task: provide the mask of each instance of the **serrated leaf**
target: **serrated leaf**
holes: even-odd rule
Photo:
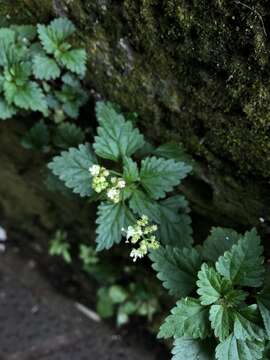
[[[144,137],[139,133],[138,129],[134,129],[132,123],[129,121],[125,121],[124,117],[121,114],[117,113],[112,104],[103,102],[98,102],[96,108],[97,119],[100,125],[97,130],[98,134],[95,138],[94,148],[97,155],[103,158],[117,161],[122,158],[129,157],[144,145]]]
[[[172,314],[167,317],[164,324],[161,327],[158,336],[160,338],[176,337],[189,336],[194,339],[199,338],[203,339],[209,336],[211,332],[210,325],[208,317],[209,315],[208,308],[201,305],[197,299],[190,298],[186,298],[181,300],[176,304],[178,305],[171,310]]]
[[[234,311],[234,335],[236,339],[243,340],[249,340],[251,341],[256,340],[263,341],[264,339],[264,333],[263,329],[259,327],[256,323],[254,323],[250,317],[250,313],[249,308],[246,309],[248,310],[244,309],[238,311]]]
[[[56,79],[56,78],[60,76],[60,69],[54,59],[47,57],[49,56],[41,55],[36,55],[33,59],[33,70],[34,74],[37,79],[46,80]]]
[[[234,284],[238,284],[243,286],[258,287],[262,286],[263,280],[264,270],[262,253],[263,249],[260,243],[260,238],[254,228],[250,231],[245,233],[245,235],[239,240],[237,244],[233,245],[230,251],[226,251],[223,256],[220,257],[216,263],[216,270],[227,279],[232,281]]]
[[[0,98],[0,119],[5,120],[13,117],[16,113],[16,109],[11,105],[7,104],[7,103],[4,99]]]
[[[191,171],[191,167],[182,162],[177,162],[173,160],[166,160],[162,158],[148,157],[142,161],[140,173],[141,184],[152,198],[157,199],[163,198],[166,196],[166,192],[172,191],[175,186],[180,184],[181,180],[186,177],[189,172]]]
[[[96,158],[90,146],[87,144],[85,145],[80,145],[79,148],[71,148],[67,151],[62,152],[60,156],[54,157],[52,162],[48,166],[52,171],[54,175],[58,176],[60,180],[64,181],[67,187],[73,189],[73,192],[80,195],[82,197],[90,196],[94,193],[91,187],[91,176],[88,168],[97,163]]]
[[[75,32],[75,28],[71,21],[66,18],[59,18],[54,20],[47,26],[38,24],[37,27],[38,35],[43,47],[48,54],[53,54],[57,50],[59,50],[60,45],[71,35]]]
[[[257,301],[259,309],[260,312],[263,320],[264,326],[266,330],[268,338],[269,340],[270,338],[270,293],[268,289],[264,290],[257,296]]]
[[[210,305],[216,302],[232,289],[231,283],[227,280],[222,278],[220,274],[215,271],[215,269],[209,266],[205,263],[203,263],[201,269],[198,274],[198,279],[197,284],[198,288],[197,292],[200,296],[200,301],[202,305]]]
[[[214,262],[227,251],[231,249],[232,245],[236,244],[242,235],[231,229],[227,228],[213,227],[211,230],[211,234],[208,236],[203,245],[203,255],[206,260],[209,260]]]
[[[263,342],[255,341],[246,341],[238,340],[231,334],[229,337],[218,345],[216,349],[216,359],[219,360],[258,360],[262,359],[263,352],[264,346]]]
[[[27,149],[32,149],[41,151],[42,150],[49,144],[49,133],[47,125],[41,120],[32,127],[27,133],[24,137],[21,142],[23,147]]]
[[[172,360],[214,360],[213,347],[213,343],[208,340],[195,340],[191,338],[183,337],[175,339],[172,354],[173,355]]]
[[[164,247],[160,246],[157,250],[151,252],[149,256],[153,263],[152,266],[157,273],[157,277],[162,281],[163,285],[169,292],[169,294],[179,297],[184,297],[190,294],[196,288],[196,275],[201,265],[201,259],[200,255],[195,248],[186,248],[180,249],[169,246]]]
[[[47,109],[47,105],[45,96],[40,87],[34,82],[30,81],[21,86],[17,86],[13,83],[7,82],[4,85],[5,94],[6,98],[10,104],[14,104],[20,108],[27,110],[39,111],[45,113]]]
[[[125,157],[124,162],[123,176],[126,182],[135,182],[139,180],[139,172],[138,168],[137,163],[130,158]]]
[[[185,246],[191,246],[193,242],[192,234],[191,219],[187,213],[189,210],[186,200],[183,196],[172,196],[165,200],[164,200],[159,203],[160,219],[159,229],[161,242],[165,245],[170,245],[181,248]]]
[[[70,147],[74,147],[84,142],[85,136],[83,130],[74,124],[72,123],[66,123],[59,124],[55,130],[55,135],[54,133],[53,141],[54,145],[64,149],[66,149]]]
[[[148,216],[150,220],[158,224],[160,221],[160,216],[159,207],[157,203],[149,198],[145,193],[140,190],[136,189],[134,189],[134,190],[129,201],[129,205],[133,212],[137,214],[141,217],[143,215],[144,215]]]
[[[124,204],[120,203],[116,204],[103,202],[98,206],[98,213],[97,222],[98,226],[96,232],[97,232],[97,236],[96,240],[97,244],[97,251],[111,248],[115,244],[121,243],[122,235],[122,229],[125,228],[125,229],[130,225],[134,224],[136,220],[133,215],[130,211]]]
[[[232,321],[232,317],[230,309],[228,307],[221,305],[212,305],[210,309],[210,313],[209,317],[211,324],[211,326],[214,331],[215,336],[221,341],[225,340],[229,335],[231,331]]]
[[[74,49],[64,52],[59,56],[59,60],[62,65],[63,65],[69,70],[81,76],[84,76],[86,72],[86,61],[87,57],[86,52],[84,49]]]

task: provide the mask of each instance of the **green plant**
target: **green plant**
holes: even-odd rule
[[[86,71],[86,53],[84,49],[74,49],[72,43],[72,38],[76,30],[72,22],[65,18],[59,18],[52,21],[49,25],[25,26],[12,26],[8,28],[0,28],[0,119],[4,120],[10,118],[16,114],[18,110],[39,111],[45,116],[53,117],[57,123],[66,117],[77,118],[79,109],[85,102],[87,98],[86,92],[82,90],[80,81]]]
[[[143,286],[136,283],[132,283],[125,287],[120,285],[114,284],[108,287],[103,287],[99,289],[98,293],[97,312],[104,318],[110,318],[116,314],[116,323],[118,327],[124,325],[130,321],[130,316],[136,316],[145,317],[151,323],[153,316],[159,309],[159,305],[158,301],[153,294],[152,294]]]
[[[187,175],[191,170],[191,166],[181,161],[177,161],[172,157],[182,155],[182,148],[173,145],[174,151],[167,151],[163,148],[151,149],[149,154],[143,159],[139,158],[139,153],[146,144],[143,136],[130,120],[126,120],[122,114],[118,112],[112,104],[100,101],[95,109],[99,125],[93,146],[82,144],[77,148],[71,148],[53,159],[49,166],[54,175],[58,176],[75,193],[92,201],[97,200],[102,202],[98,206],[97,229],[97,235],[96,239],[98,251],[111,248],[115,244],[119,244],[124,234],[129,242],[137,247],[131,251],[131,256],[135,259],[146,254],[149,249],[158,247],[157,238],[165,244],[184,246],[192,243],[189,209],[185,197],[176,195],[166,197]],[[158,156],[159,151],[163,151],[163,157]]]
[[[159,338],[175,337],[175,342],[173,352],[173,360],[179,360],[186,358],[188,353],[190,360],[212,359],[225,360],[239,360],[268,359],[264,353],[270,334],[270,301],[269,282],[263,257],[263,248],[260,243],[260,239],[255,229],[241,235],[230,229],[214,228],[202,247],[177,248],[173,247],[162,247],[151,253],[150,257],[153,262],[153,267],[158,273],[158,277],[170,294],[180,298],[160,329]],[[216,346],[215,355],[213,350]]]
[[[67,240],[67,233],[63,231],[59,230],[57,230],[53,238],[50,242],[49,253],[52,256],[58,256],[62,257],[65,262],[70,263],[72,262],[72,260],[70,252],[70,245]]]

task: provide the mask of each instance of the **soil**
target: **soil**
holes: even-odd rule
[[[18,249],[11,248],[0,256],[0,360],[33,360],[37,359],[46,360],[89,360],[93,359],[104,360],[118,360],[122,359],[135,360],[156,360],[170,358],[157,346],[151,349],[150,342],[146,347],[141,338],[122,336],[113,329],[99,319],[97,315],[89,309],[83,308],[74,301],[60,295],[39,272],[35,261],[23,259],[18,255]]]

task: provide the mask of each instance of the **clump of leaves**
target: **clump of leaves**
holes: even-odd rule
[[[50,242],[49,253],[52,256],[57,256],[62,257],[65,262],[67,263],[71,263],[72,261],[71,255],[70,252],[70,245],[67,239],[67,234],[66,232],[61,230],[57,230],[54,236]]]
[[[84,49],[77,49],[73,47],[73,37],[76,30],[71,21],[66,18],[59,18],[52,21],[49,25],[25,26],[12,26],[8,28],[0,28],[0,119],[4,120],[13,117],[19,111],[39,111],[45,116],[53,115],[56,121],[60,121],[66,117],[77,118],[79,109],[86,102],[87,96],[81,85],[81,80],[84,76],[86,71],[86,53]]]
[[[263,252],[259,237],[255,229],[249,231],[242,235],[230,229],[214,228],[211,234],[206,240],[201,248],[191,247],[182,248],[169,246],[160,248],[152,252],[150,256],[153,262],[153,267],[158,273],[158,277],[169,292],[180,299],[160,328],[159,337],[164,338],[174,337],[173,360],[180,360],[188,358],[190,360],[205,360],[209,359],[226,360],[241,360],[268,359],[264,352],[270,338],[270,293],[269,282],[266,276]]]
[[[144,158],[140,158],[139,154],[145,146],[145,141],[143,136],[130,120],[126,120],[122,114],[118,112],[110,102],[98,102],[96,108],[96,114],[99,125],[93,146],[83,143],[77,148],[71,148],[53,159],[49,166],[54,175],[58,176],[73,192],[92,201],[99,200],[96,236],[97,250],[109,249],[115,244],[120,243],[124,230],[136,223],[136,219],[146,215],[149,220],[159,226],[159,237],[164,244],[180,246],[186,246],[192,244],[192,233],[187,202],[183,196],[167,195],[191,172],[191,166],[173,158],[182,153],[182,149],[176,146],[166,159],[168,153],[164,150],[165,155],[157,156],[159,149],[152,149]]]
[[[97,311],[101,317],[106,318],[113,317],[116,313],[116,322],[117,326],[122,326],[128,323],[131,316],[138,316],[146,318],[150,322],[152,321],[154,314],[158,312],[159,306],[158,300],[145,287],[140,284],[131,283],[126,287],[116,284],[114,284],[108,287],[103,287],[99,289],[98,294]]]

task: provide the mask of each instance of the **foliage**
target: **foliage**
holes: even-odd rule
[[[65,262],[70,263],[71,263],[72,260],[70,252],[70,245],[67,240],[67,233],[63,231],[59,230],[58,229],[50,243],[49,252],[50,256],[58,256],[62,257]]]
[[[215,359],[220,360],[229,360],[264,359],[263,352],[269,338],[270,299],[269,288],[264,284],[265,276],[265,268],[260,239],[255,228],[242,235],[230,229],[214,228],[202,247],[198,250],[185,248],[181,250],[167,247],[162,247],[150,254],[154,269],[158,272],[158,277],[164,282],[164,286],[174,295],[181,297],[160,329],[159,337],[163,338],[172,337],[176,339],[173,354],[173,359],[180,360],[184,358],[184,354],[180,347],[181,343],[184,347],[191,342],[187,351],[195,351],[189,356],[199,359],[213,359],[214,355],[209,351],[203,351],[203,341],[207,338],[212,338],[216,348]],[[197,290],[198,298],[194,297],[193,289]],[[254,295],[254,289],[258,289],[256,299]],[[194,256],[197,252],[197,260],[194,264]],[[194,277],[197,272],[197,282]],[[192,268],[192,264],[197,265]]]
[[[177,196],[165,198],[188,174],[191,170],[191,166],[187,165],[181,161],[148,155],[142,159],[138,158],[136,154],[145,144],[144,138],[139,131],[133,124],[131,120],[126,120],[122,114],[109,102],[98,102],[96,108],[97,119],[99,124],[93,147],[86,145],[80,145],[78,149],[72,148],[53,159],[49,166],[53,173],[65,182],[66,186],[83,197],[88,197],[90,201],[98,199],[100,202],[97,215],[97,251],[108,249],[120,242],[125,232],[128,240],[133,225],[138,217],[146,216],[148,221],[159,225],[159,231],[156,235],[160,241],[169,242],[175,246],[191,246],[192,242],[190,220],[187,203],[183,196]],[[131,236],[131,243],[139,245],[141,249],[146,246],[146,238],[140,237],[136,238]],[[106,160],[111,160],[111,169],[105,168]],[[134,249],[132,254],[137,258],[139,250]],[[181,234],[183,228],[178,245],[175,235]],[[149,241],[153,244],[154,239],[149,237]]]
[[[49,25],[25,26],[12,26],[8,28],[0,28],[0,119],[5,120],[12,117],[19,111],[39,111],[46,117],[52,117],[56,120],[65,117],[77,118],[80,107],[85,103],[87,96],[85,92],[81,87],[81,81],[86,71],[86,53],[84,49],[74,49],[72,43],[72,38],[76,30],[71,21],[66,18],[59,18],[52,21]]]

